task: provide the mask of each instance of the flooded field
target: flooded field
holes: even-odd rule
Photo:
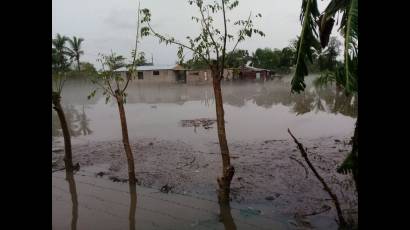
[[[111,101],[107,105],[101,93],[89,101],[86,96],[93,90],[93,84],[83,79],[70,79],[65,84],[62,96],[62,102],[72,135],[74,164],[79,162],[81,167],[73,179],[78,200],[77,211],[73,212],[72,187],[65,179],[64,171],[53,172],[53,229],[68,229],[74,222],[78,229],[132,229],[133,224],[138,229],[235,229],[232,223],[239,229],[337,229],[333,205],[317,180],[305,167],[300,165],[303,160],[287,132],[288,127],[310,151],[312,160],[340,198],[345,212],[351,212],[354,219],[357,214],[357,202],[353,194],[350,177],[335,173],[335,169],[345,157],[351,147],[348,143],[352,135],[357,112],[357,100],[336,91],[335,87],[317,88],[311,84],[314,77],[310,75],[306,92],[299,95],[290,93],[290,77],[264,82],[225,82],[222,86],[228,142],[236,172],[232,182],[232,199],[230,212],[224,220],[219,220],[218,214],[227,210],[218,206],[216,194],[216,178],[221,170],[221,165],[215,120],[215,109],[212,86],[179,84],[147,85],[131,84],[128,89],[127,102],[125,106],[131,145],[134,153],[136,172],[139,184],[134,198],[127,183],[115,182],[127,178],[127,162],[122,148],[120,124],[117,105]],[[53,170],[63,167],[63,142],[57,116],[53,111]],[[129,217],[131,202],[136,197],[135,220]],[[166,185],[171,188],[167,194],[159,191]]]

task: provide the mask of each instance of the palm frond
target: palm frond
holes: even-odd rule
[[[358,38],[358,0],[351,0],[348,8],[345,27],[344,31],[345,45],[344,57],[345,61],[345,83],[344,85],[347,92],[357,92],[357,82],[358,50],[357,46]]]
[[[332,0],[328,5],[321,16],[320,17],[318,22],[319,26],[320,40],[322,47],[322,48],[326,47],[329,41],[329,37],[333,28],[334,22],[335,22],[334,18],[336,13],[345,11],[347,6],[349,2],[349,0]],[[345,14],[342,15],[345,16]]]
[[[301,34],[298,40],[297,46],[296,57],[296,66],[295,73],[291,82],[292,86],[292,92],[296,92],[298,93],[304,90],[306,86],[304,82],[304,77],[308,75],[308,70],[306,61],[308,60],[313,64],[313,60],[312,56],[315,50],[320,50],[320,45],[317,39],[316,24],[316,20],[319,16],[319,12],[317,6],[317,0],[303,0],[302,5],[302,9],[300,17],[302,22],[302,29]]]
[[[328,45],[330,36],[334,23],[335,22],[333,18],[326,18],[326,17],[323,13],[319,18],[318,23],[319,27],[319,31],[321,47],[324,48]]]
[[[332,0],[327,6],[325,10],[324,11],[325,18],[326,20],[331,17],[334,17],[335,14],[340,11],[344,11],[349,2],[349,0]]]

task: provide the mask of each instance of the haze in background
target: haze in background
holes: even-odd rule
[[[96,61],[99,53],[108,53],[112,51],[130,58],[130,52],[134,47],[136,28],[136,12],[138,5],[138,0],[52,0],[52,35],[59,33],[70,37],[75,36],[84,38],[83,48],[84,54],[81,61],[92,62],[97,68],[101,67]],[[265,33],[266,37],[255,36],[238,45],[238,49],[247,49],[251,53],[258,48],[282,48],[288,45],[290,40],[300,34],[301,26],[299,19],[301,0],[241,0],[238,7],[227,16],[233,20],[245,19],[249,16],[249,12],[262,14],[262,18],[255,21],[255,25]],[[188,35],[193,36],[197,34],[198,26],[190,18],[198,13],[197,7],[188,5],[187,0],[141,0],[141,8],[150,8],[152,15],[152,25],[158,32],[175,36],[178,40],[183,40]],[[155,65],[165,65],[174,64],[177,60],[177,47],[158,43],[158,39],[149,36],[141,41],[139,51],[144,51],[148,60],[153,56]],[[318,1],[320,11],[325,7],[328,1]]]

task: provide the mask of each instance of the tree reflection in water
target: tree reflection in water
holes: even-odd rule
[[[229,203],[225,204],[220,203],[222,202],[217,202],[219,203],[220,210],[219,221],[223,223],[225,230],[236,230],[237,228],[231,213],[231,208]]]
[[[74,175],[73,171],[69,170],[66,167],[66,179],[69,185],[69,189],[71,197],[72,203],[72,215],[71,226],[71,230],[75,230],[77,229],[78,211],[78,199],[77,195],[76,184],[74,179]]]
[[[82,113],[78,115],[79,127],[78,132],[83,134],[84,136],[92,134],[92,130],[89,127],[89,120],[86,115],[85,112],[85,106],[83,105]]]
[[[129,229],[131,230],[135,230],[136,228],[135,218],[137,202],[136,186],[131,184],[129,184],[130,194],[130,201],[129,218]]]
[[[85,105],[83,105],[81,114],[73,105],[70,104],[63,107],[65,112],[67,124],[68,124],[70,134],[72,137],[76,137],[80,135],[89,135],[93,133],[89,126],[89,122],[90,120],[87,116],[85,112]],[[52,134],[53,138],[56,137],[61,136],[62,134],[60,127],[59,121],[56,113],[53,110],[52,115]]]

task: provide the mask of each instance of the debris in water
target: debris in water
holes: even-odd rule
[[[128,181],[128,179],[123,179],[113,176],[112,176],[108,178],[114,182],[120,182],[124,183]]]
[[[170,186],[167,184],[163,186],[162,186],[160,190],[161,192],[165,193],[169,193],[174,187],[175,186]]]
[[[189,120],[181,120],[181,126],[184,127],[198,127],[202,126],[204,129],[208,129],[212,128],[212,126],[216,121],[215,119],[201,118],[197,119]]]
[[[96,178],[97,176],[102,177],[103,177],[103,176],[108,174],[105,172],[100,172],[96,174]]]

